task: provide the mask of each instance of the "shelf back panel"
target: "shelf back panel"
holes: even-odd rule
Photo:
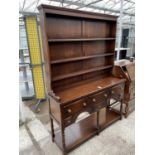
[[[84,55],[94,55],[108,53],[108,52],[110,53],[114,52],[115,42],[116,41],[93,41],[89,42],[84,42],[83,45],[83,51]]]
[[[49,43],[50,58],[51,62],[53,60],[65,59],[69,58],[73,58],[83,56],[82,45],[82,43],[80,42],[69,42],[65,43]]]
[[[101,78],[107,75],[111,75],[114,59],[114,54],[113,56],[115,46],[116,26],[116,16],[111,16],[100,14],[78,11],[67,9],[42,5],[39,9],[41,17],[41,26],[43,30],[43,42],[45,55],[47,62],[45,62],[45,67],[47,73],[51,74],[46,76],[51,82],[50,89],[59,90],[69,87],[72,85],[75,85],[86,80],[90,80],[99,77]],[[66,61],[62,63],[51,63],[58,61]],[[105,55],[109,53],[109,56],[103,56]],[[67,61],[71,59],[74,61]],[[96,55],[102,55],[100,57]]]
[[[70,58],[75,58],[83,56],[87,56],[103,54],[108,53],[114,53],[115,41],[89,41],[87,42],[67,42],[59,43],[61,42],[53,43],[49,43],[50,56],[50,60],[58,60]]]
[[[97,71],[92,73],[88,73],[83,75],[81,75],[74,77],[66,79],[60,80],[61,81],[56,81],[52,83],[52,87],[54,91],[55,92],[57,93],[58,92],[66,89],[80,84],[83,83],[90,81],[90,82],[96,79],[100,79],[110,76],[112,73],[112,69],[106,69],[108,70]]]
[[[78,19],[63,17],[48,17],[48,15],[46,20],[47,22],[46,26],[47,31],[47,35],[49,39],[57,39],[74,38],[80,38],[82,37],[81,33],[82,35],[81,28],[81,21],[82,20]]]

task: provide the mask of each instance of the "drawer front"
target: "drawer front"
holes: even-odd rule
[[[111,98],[113,98],[117,100],[119,100],[123,99],[124,93],[124,85],[120,85],[113,87],[111,90]]]
[[[72,117],[69,117],[65,119],[64,119],[63,123],[64,121],[64,126],[66,127],[72,124],[73,122]]]
[[[110,99],[110,92],[108,91],[102,91],[104,92],[100,92],[90,96],[89,99],[89,103],[90,101],[93,110],[91,111],[94,112],[95,112],[101,109],[102,108],[107,106],[109,102],[107,101],[111,101],[107,99]]]
[[[105,103],[106,105],[107,99],[111,98],[110,97],[110,95],[109,91],[102,91],[104,92],[100,92],[96,94],[90,96],[89,98],[89,102],[94,105],[97,104],[103,103],[104,104]]]
[[[86,108],[90,107],[88,105],[89,103],[87,98],[85,98],[80,100],[79,100],[72,103],[68,105],[63,107],[63,115],[65,118],[73,115],[76,113],[78,113],[86,110]]]

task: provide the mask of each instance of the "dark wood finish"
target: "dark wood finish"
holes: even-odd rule
[[[77,64],[77,68],[78,67],[77,69],[75,65],[72,65],[73,69],[72,70],[76,69],[80,71],[78,71],[74,73],[75,72],[71,73],[68,73],[65,75],[60,75],[53,78],[52,81],[55,81],[64,79],[77,76],[89,73],[98,71],[110,68],[114,67],[111,65],[103,66],[89,69],[85,70],[80,70],[80,65]],[[56,69],[57,72],[58,70],[60,74],[61,74],[60,71],[61,70]],[[67,72],[69,71],[67,70],[66,70]],[[63,74],[63,70],[62,73]],[[71,70],[71,67],[70,68]],[[65,74],[65,71],[64,72]]]
[[[49,39],[48,42],[74,42],[81,41],[79,42],[84,41],[102,41],[111,40],[115,40],[115,38],[79,38],[77,39]]]
[[[112,56],[115,54],[113,53],[104,53],[106,54],[92,55],[88,56],[84,56],[73,58],[63,59],[52,61],[51,60],[51,64],[68,63],[66,62],[79,61],[89,59],[98,58],[108,56]]]
[[[97,131],[96,121],[97,117],[97,113],[95,113],[85,119],[66,128],[65,132],[66,138],[66,149],[68,153],[70,151],[81,144],[93,136],[97,134],[98,130]],[[101,121],[99,125],[100,125],[100,131],[101,131],[105,128],[112,124],[114,122],[120,119],[120,115],[112,111],[109,111],[107,108],[106,115],[106,121]],[[61,132],[57,132],[55,136],[55,141],[58,146],[62,151],[63,149],[61,138]],[[99,118],[100,117],[105,114],[100,114]],[[103,120],[101,117],[100,120]],[[100,113],[102,112],[101,110]]]
[[[125,88],[125,92],[123,102],[124,103],[126,107],[125,108],[125,117],[127,117],[129,113],[130,113],[134,110],[134,106],[130,111],[129,108],[130,110],[130,105],[132,100],[135,100],[135,62],[131,62],[128,60],[119,60],[121,61],[116,61],[115,64],[114,71],[113,69],[113,74],[117,77],[121,78],[125,78],[126,79]]]
[[[41,5],[39,8],[40,14],[43,45],[45,60],[45,66],[48,92],[50,104],[50,112],[52,139],[62,150],[64,155],[91,137],[100,133],[103,129],[121,118],[122,108],[122,100],[124,92],[124,86],[125,80],[113,76],[112,72],[114,64],[114,54],[116,26],[117,17],[113,16],[80,11],[63,8]],[[114,97],[121,102],[119,112],[115,112],[112,108],[109,108],[111,97]],[[78,117],[82,112],[87,112],[91,115],[75,124]],[[59,133],[54,133],[53,124],[53,119],[57,122],[61,129]]]

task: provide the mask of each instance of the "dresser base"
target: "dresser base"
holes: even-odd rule
[[[97,117],[97,113],[95,113],[77,123],[72,124],[72,125],[65,128],[65,139],[66,151],[67,153],[74,149],[83,143],[87,140],[94,136],[98,134],[98,131],[96,121]],[[100,122],[100,127],[99,131],[101,131],[105,128],[109,126],[111,124],[115,122],[121,118],[119,114],[113,111],[111,111],[107,109],[106,114],[106,119],[104,122]],[[63,150],[61,138],[61,131],[57,131],[59,132],[55,133],[55,142],[61,150]],[[99,115],[102,116],[102,115],[103,114]]]

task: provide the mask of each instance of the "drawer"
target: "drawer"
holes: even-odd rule
[[[102,104],[106,103],[107,99],[110,98],[110,94],[109,91],[103,91],[105,92],[100,92],[96,94],[90,96],[89,98],[89,102],[95,104],[104,103]]]
[[[111,98],[113,98],[117,100],[119,100],[123,98],[124,92],[124,85],[119,85],[117,86],[116,86],[112,88],[111,89]]]
[[[70,104],[63,107],[63,112],[62,110],[63,114],[63,115],[65,118],[70,116],[76,113],[79,113],[86,110],[86,108],[90,107],[88,105],[89,103],[87,98],[83,98],[85,99],[81,99]]]
[[[66,127],[72,124],[72,117],[69,117],[63,120],[64,122],[64,126]]]

